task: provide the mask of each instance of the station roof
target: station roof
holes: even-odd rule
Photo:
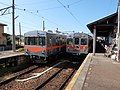
[[[0,23],[0,26],[8,26],[6,24]]]
[[[96,32],[97,36],[105,36],[105,37],[109,35],[111,31],[113,31],[115,27],[116,25],[117,27],[117,14],[118,16],[117,12],[115,13],[103,18],[93,22],[87,25],[87,26],[91,32],[92,34],[95,26],[96,28]]]

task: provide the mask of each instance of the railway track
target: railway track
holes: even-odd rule
[[[0,86],[4,85],[4,84],[8,83],[19,76],[23,75],[24,74],[28,73],[38,68],[38,66],[34,65],[32,66],[27,68],[16,73],[14,73],[10,75],[7,76],[7,78],[8,79],[4,79],[0,81]],[[4,77],[2,78],[6,78],[6,76]]]
[[[52,76],[47,79],[37,87],[36,86],[35,90],[49,90],[47,89],[56,90],[62,90],[68,81],[72,76],[75,72],[77,70],[74,68],[69,68],[69,70],[66,66],[59,69],[59,70],[55,72]]]
[[[51,89],[58,90],[62,90],[73,75],[80,65],[80,63],[73,63],[67,60],[62,60],[64,61],[59,62],[52,66],[51,65],[45,66],[39,66],[32,70],[29,70],[26,72],[17,76],[17,75],[13,78],[8,81],[6,81],[1,84],[0,85],[0,90],[40,90],[38,89],[46,90]]]

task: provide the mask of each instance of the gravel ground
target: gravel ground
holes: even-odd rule
[[[60,73],[52,80],[41,89],[42,90],[59,90],[60,86],[63,82],[73,70],[74,69],[65,69]],[[57,83],[56,84],[56,82],[57,82]]]
[[[62,65],[59,66],[47,72],[41,76],[37,78],[22,82],[17,82],[19,81],[14,80],[7,84],[0,86],[0,90],[31,90],[35,89],[38,85],[42,83],[48,78],[54,74],[55,72],[59,70]],[[30,76],[32,72],[33,73],[39,73],[45,70],[47,70],[45,69],[49,67],[42,67],[44,68],[40,68],[35,70],[28,74],[23,75],[19,78],[25,78]]]

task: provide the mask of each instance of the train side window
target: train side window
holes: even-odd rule
[[[75,44],[79,44],[79,38],[75,38]]]
[[[81,41],[81,45],[87,45],[87,39],[85,38],[83,39],[82,37]]]

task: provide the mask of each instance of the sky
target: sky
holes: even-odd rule
[[[79,32],[83,32],[89,34],[90,34],[90,32],[86,25],[100,19],[116,12],[117,10],[117,6],[118,0],[15,0],[15,17],[17,17],[15,20],[15,34],[18,35],[19,35],[19,22],[21,25],[21,31],[23,36],[25,32],[36,30],[42,30],[42,22],[45,21],[45,30],[50,30],[55,31],[57,27],[59,31],[64,32],[73,32],[71,31]],[[0,12],[0,23],[3,23],[8,25],[5,28],[5,33],[13,34],[12,33],[12,13],[11,15],[12,10],[11,8],[4,14],[6,15],[1,15],[2,12]],[[0,9],[8,7],[12,5],[12,0],[0,0]],[[7,14],[8,13],[10,14]]]

